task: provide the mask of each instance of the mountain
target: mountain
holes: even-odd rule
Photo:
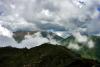
[[[82,57],[93,59],[96,59],[100,61],[100,36],[91,36],[93,35],[89,36],[90,35],[87,36],[88,40],[86,43],[81,43],[76,40],[74,36],[70,36],[67,38],[63,40],[62,41],[63,46],[64,46],[74,51],[75,52],[79,53],[79,55],[80,53]],[[94,44],[93,48],[89,48],[89,41],[90,41],[92,45],[92,40]],[[76,47],[77,48],[81,48],[77,50],[78,49],[74,49]],[[69,46],[70,44],[70,48]],[[90,44],[90,46],[91,46],[91,45]]]
[[[38,36],[45,38],[49,39],[47,40],[52,40],[52,39],[56,41],[60,41],[64,39],[63,38],[52,32],[43,31],[37,32],[39,31],[28,31],[22,32],[24,31],[20,31],[18,32],[14,32],[14,35],[13,36],[15,40],[19,43],[23,40],[24,40],[26,35],[35,36],[33,37]]]
[[[62,44],[62,46],[64,46],[72,50],[77,53],[81,54],[82,57],[91,59],[95,59],[99,60],[100,58],[100,53],[99,55],[100,51],[100,49],[99,51],[100,47],[99,49],[100,45],[99,47],[100,37],[98,36],[94,36],[90,35],[92,36],[86,35],[88,39],[89,42],[88,42],[84,43],[77,42],[77,41],[74,36],[70,36],[66,38],[65,39],[52,32],[40,31],[41,32],[33,31],[31,32],[14,32],[14,36],[13,36],[15,40],[19,42],[19,43],[23,41],[28,34],[29,36],[28,37],[32,36],[30,37],[34,38],[38,36],[39,37],[45,38],[49,41],[54,42],[51,40],[55,40],[53,41],[60,43],[58,44]],[[91,45],[89,47],[88,43],[90,42],[91,43],[92,43],[92,40],[95,46],[93,47],[93,44],[92,47],[94,48],[91,48]],[[52,43],[55,44],[57,43]]]
[[[96,53],[94,54],[96,54],[96,58],[100,60],[100,36],[91,36],[91,39],[94,41],[95,45],[95,49]],[[91,52],[92,52],[92,51],[91,50]]]
[[[59,36],[55,33],[51,32],[42,31],[41,34],[43,37],[50,39],[50,38],[56,40],[56,41],[60,41],[64,39],[63,38]]]
[[[19,32],[13,32],[14,36],[13,34],[14,39],[18,42],[20,42],[24,39],[25,35],[27,35],[29,33],[31,35],[37,32],[35,31],[29,31],[31,32],[24,31],[26,32],[22,31],[17,31]]]
[[[77,54],[70,50],[64,47],[59,45],[60,46],[56,45],[49,44],[45,43],[47,44],[43,44],[39,46],[29,49],[23,48],[24,49],[20,49],[9,47],[0,48],[0,67],[91,67],[96,66],[96,67],[98,66],[99,67],[100,65],[98,61],[94,60],[87,59],[83,58],[78,54]]]

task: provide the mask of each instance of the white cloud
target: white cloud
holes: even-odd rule
[[[13,38],[12,38],[5,36],[1,36],[0,34],[0,47],[12,46],[12,47],[18,44],[17,43]]]
[[[0,25],[0,36],[4,36],[11,37],[13,36],[13,33],[7,29],[3,27]]]
[[[25,47],[29,49],[33,47],[35,47],[41,45],[45,43],[58,44],[58,43],[55,39],[51,38],[53,37],[48,35],[47,38],[42,36],[40,32],[38,32],[32,35],[28,34],[24,36],[26,37],[19,43],[17,43],[14,39],[14,38],[9,37],[5,36],[1,35],[3,36],[0,35],[0,47],[4,47],[9,46],[19,48],[25,48]]]
[[[69,43],[69,45],[67,46],[69,49],[80,50],[81,48],[82,47],[77,44],[73,43]]]
[[[1,15],[0,21],[1,19],[4,22],[8,22],[7,24],[9,25],[9,23],[14,24],[9,26],[11,26],[13,28],[15,25],[16,27],[16,23],[19,24],[18,27],[19,27],[20,23],[23,22],[23,21],[19,21],[19,17],[21,19],[25,19],[23,20],[28,23],[32,25],[34,25],[32,26],[28,25],[30,26],[27,28],[32,27],[33,30],[33,27],[37,30],[37,27],[41,30],[42,24],[40,23],[44,23],[41,21],[45,21],[48,25],[48,23],[50,24],[54,24],[55,26],[55,24],[59,26],[65,27],[67,29],[64,31],[68,30],[72,30],[72,31],[78,28],[79,27],[83,26],[85,24],[89,23],[96,18],[98,18],[99,12],[97,9],[99,4],[99,1],[97,0],[92,0],[94,1],[88,0],[29,0],[31,1],[27,0],[6,0],[2,1],[2,0],[0,2],[2,2],[1,8],[2,6],[3,8],[1,9],[4,14],[6,13],[3,11],[7,11],[7,15],[3,16],[4,17],[3,19]],[[74,19],[77,19],[78,20],[77,23],[73,21],[69,21]],[[41,25],[41,26],[38,27],[37,23],[38,21]],[[11,19],[7,18],[4,18],[7,16],[9,17],[12,16]],[[28,26],[24,26],[23,24],[24,28],[23,29]],[[6,6],[8,7],[3,7]],[[80,23],[83,22],[82,24]],[[16,22],[17,20],[18,22]],[[80,24],[82,25],[79,25]]]
[[[89,48],[94,48],[95,46],[93,41],[91,40],[93,39],[89,39],[89,37],[85,35],[82,35],[80,32],[76,31],[78,32],[74,32],[73,34],[74,38],[75,36],[76,42],[81,43],[82,43],[84,44],[80,46],[85,46]],[[74,44],[73,43],[73,45],[74,45]]]
[[[33,31],[38,30],[38,29],[35,24],[27,22],[24,18],[18,17],[13,16],[15,15],[11,15],[4,17],[0,17],[0,24],[5,27],[12,31],[13,32],[18,31],[22,30],[20,31],[26,31],[24,30],[29,31]]]
[[[23,46],[22,47],[32,48],[33,47],[38,46],[45,43],[49,42],[49,40],[45,38],[43,38],[39,32],[33,35],[29,35],[29,34],[25,36],[25,38],[26,39],[22,40],[22,42],[18,44]],[[20,46],[19,45],[19,47],[20,47]]]
[[[88,46],[87,44],[88,48],[94,48],[95,46],[93,41],[91,40],[89,41],[88,42]]]
[[[81,35],[80,32],[77,32],[73,33],[74,38],[75,37],[77,42],[82,43],[86,43],[88,41],[88,37],[84,35]]]

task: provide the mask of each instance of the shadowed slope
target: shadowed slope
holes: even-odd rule
[[[96,64],[96,61],[90,60],[86,60],[80,57],[80,55],[76,54],[68,49],[62,46],[53,45],[49,44],[43,44],[43,45],[35,47],[30,49],[25,49],[27,48],[23,49],[18,49],[9,47],[1,48],[0,49],[0,67],[78,67],[82,66],[80,67],[84,67],[86,66],[91,67]]]

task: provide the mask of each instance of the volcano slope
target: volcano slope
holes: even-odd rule
[[[25,48],[21,49],[9,47],[0,48],[0,67],[100,67],[99,64],[100,63],[95,60],[87,59],[83,59],[85,58],[80,57],[80,55],[75,53],[72,51],[62,46],[49,44],[48,43],[44,43],[46,44],[43,44],[39,46],[29,49]]]

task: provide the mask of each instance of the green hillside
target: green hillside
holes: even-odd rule
[[[90,49],[83,45],[88,45],[85,43],[81,43],[77,42],[75,38],[73,36],[69,36],[69,37],[63,40],[62,40],[61,44],[62,42],[63,46],[67,47],[68,46],[70,42],[75,44],[75,43],[79,45],[81,47],[83,47],[79,50],[75,50],[71,49],[74,51],[80,54],[81,54],[82,57],[93,59],[96,59],[100,61],[100,37],[98,36],[87,36],[89,40],[92,40],[93,41],[95,46],[93,46],[95,47]]]

